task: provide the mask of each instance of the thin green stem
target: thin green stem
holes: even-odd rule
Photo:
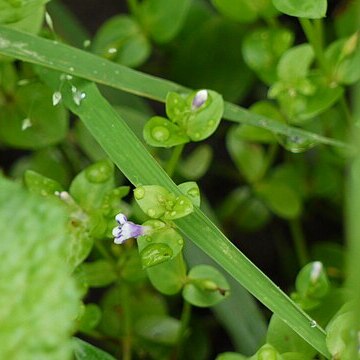
[[[131,308],[130,303],[129,290],[125,284],[124,289],[124,293],[123,291],[124,296],[122,305],[124,317],[125,334],[123,338],[122,339],[122,359],[125,360],[131,360],[132,356],[132,338],[131,334],[132,330],[132,323]]]
[[[352,126],[353,122],[352,115],[349,108],[347,101],[344,94],[343,94],[339,100],[339,104],[341,109],[344,114],[344,116],[349,126]]]
[[[297,257],[300,265],[303,266],[309,262],[309,257],[306,245],[306,243],[302,228],[300,218],[295,218],[297,219],[290,220],[289,223],[291,233],[294,246]]]
[[[191,315],[191,304],[185,300],[184,299],[182,313],[180,321],[181,321],[179,330],[178,337],[176,352],[177,356],[176,357],[177,359],[181,359],[183,351],[183,344],[185,339],[186,331],[188,327],[190,321]]]
[[[317,29],[316,29],[309,19],[304,18],[300,18],[299,20],[303,30],[306,36],[308,41],[312,47],[314,51],[316,59],[320,68],[321,68],[327,76],[330,72],[323,50],[323,46],[322,35],[318,34],[320,28],[318,24]]]
[[[180,157],[185,145],[183,144],[179,145],[177,145],[173,150],[170,158],[167,164],[166,165],[165,170],[169,177],[172,177],[174,173]]]

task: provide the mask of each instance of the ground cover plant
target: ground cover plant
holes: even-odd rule
[[[360,1],[315,0],[128,0],[91,32],[75,17],[76,2],[67,5],[59,0],[0,0],[0,280],[0,359],[88,359],[305,360],[318,359],[353,360],[359,358],[360,327],[360,201],[359,106],[360,52],[359,37]],[[104,4],[92,5],[98,13]]]

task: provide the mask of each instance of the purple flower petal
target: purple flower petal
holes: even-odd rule
[[[199,90],[195,95],[195,96],[192,102],[192,109],[195,110],[199,108],[207,101],[208,97],[208,91],[206,90]]]

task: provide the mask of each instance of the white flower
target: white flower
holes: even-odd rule
[[[114,237],[114,242],[117,244],[122,244],[128,239],[132,238],[136,238],[143,235],[147,233],[149,229],[149,227],[139,225],[127,220],[127,218],[123,213],[118,213],[115,218],[119,225],[112,230],[112,234]]]

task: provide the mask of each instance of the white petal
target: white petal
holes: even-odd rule
[[[121,229],[119,227],[115,227],[114,229],[113,227],[112,234],[114,237],[119,237],[121,233]]]
[[[127,221],[127,217],[124,214],[120,213],[116,215],[115,219],[120,225],[124,225]]]

